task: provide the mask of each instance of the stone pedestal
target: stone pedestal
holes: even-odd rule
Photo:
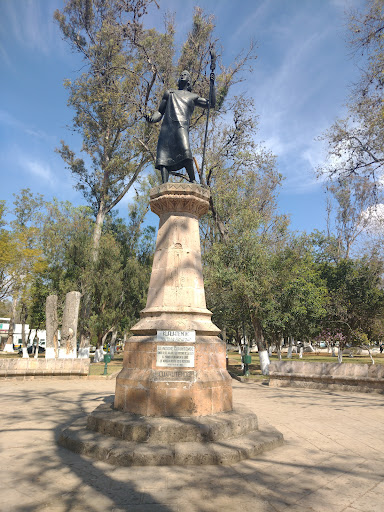
[[[146,307],[141,314],[141,319],[131,330],[134,334],[125,345],[124,367],[117,379],[114,407],[122,411],[148,416],[205,416],[232,410],[232,394],[231,379],[226,369],[226,346],[217,336],[220,331],[211,321],[211,313],[206,307],[202,269],[198,219],[209,210],[209,190],[195,184],[182,184],[168,183],[152,189],[150,197],[150,209],[160,217],[159,229]]]
[[[80,418],[60,434],[59,443],[75,452],[117,465],[172,465],[231,464],[283,444],[283,434],[269,426],[259,430],[256,414],[241,408],[232,409],[232,394],[231,379],[226,369],[226,345],[217,336],[220,330],[211,322],[211,314],[206,307],[202,271],[198,218],[208,211],[209,191],[198,185],[166,183],[151,190],[151,210],[159,215],[160,222],[146,308],[142,311],[140,321],[131,329],[134,334],[125,344],[124,366],[117,378],[114,403],[100,406],[86,418]]]

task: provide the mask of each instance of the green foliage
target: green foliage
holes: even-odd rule
[[[82,291],[83,273],[88,264],[94,223],[90,208],[81,206],[76,208],[69,202],[60,202],[53,198],[53,202],[46,202],[44,211],[39,216],[38,221],[40,228],[41,243],[48,262],[47,274],[50,285],[50,292],[64,297],[67,292],[75,290]]]
[[[101,342],[102,336],[112,328],[118,329],[118,323],[123,292],[123,271],[119,245],[115,240],[112,235],[106,233],[101,240],[99,256],[97,262],[90,264],[83,276],[83,278],[90,290],[90,294],[92,298],[92,304],[89,328],[96,336],[98,341]]]
[[[17,297],[21,307],[28,309],[31,299],[31,289],[36,278],[46,270],[47,263],[44,254],[40,241],[40,230],[36,223],[37,216],[43,205],[43,197],[39,194],[33,195],[29,189],[22,189],[20,194],[15,196],[13,214],[15,218],[11,223],[12,233],[12,249],[11,247],[12,260],[7,270],[11,285],[9,292],[15,301]]]
[[[284,243],[287,235],[287,218],[276,214],[275,190],[279,182],[279,176],[269,161],[260,159],[265,165],[253,166],[247,169],[241,166],[231,169],[225,168],[217,171],[211,183],[217,215],[222,219],[220,227],[213,217],[207,219],[204,227],[205,237],[203,243],[207,293],[208,303],[221,327],[225,327],[237,337],[242,333],[242,323],[252,324],[258,344],[263,343],[262,326],[265,311],[264,304],[273,291],[273,256]],[[265,173],[265,168],[269,168],[269,173]]]
[[[4,217],[6,210],[6,205],[5,201],[0,201],[0,299],[6,298],[11,291],[12,285],[12,271],[11,271],[14,258],[13,239],[10,232],[5,228],[6,224]]]
[[[366,333],[371,340],[374,333],[375,320],[382,318],[384,311],[384,292],[382,288],[382,264],[374,263],[367,260],[342,260],[336,264],[332,263],[321,263],[321,276],[326,282],[330,298],[327,307],[327,319],[325,323],[330,331],[341,331],[348,342],[353,342],[354,332],[360,331]]]
[[[327,312],[326,307],[328,298],[327,289],[320,275],[319,269],[314,260],[312,249],[305,237],[299,238],[292,237],[288,244],[273,257],[273,286],[271,295],[267,297],[264,306],[265,310],[264,317],[264,330],[270,339],[279,340],[283,337],[292,336],[297,339],[311,339],[319,333]]]
[[[30,328],[37,329],[44,329],[45,327],[46,316],[45,315],[45,309],[46,299],[49,294],[48,287],[42,275],[41,274],[36,276],[33,282],[29,291],[28,310],[28,317]]]

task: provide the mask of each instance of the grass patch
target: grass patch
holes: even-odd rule
[[[115,354],[114,358],[107,366],[107,375],[111,375],[118,371],[120,371],[123,367],[123,353],[121,352]],[[94,354],[90,354],[91,361],[89,375],[103,375],[104,373],[105,362],[93,363]]]
[[[89,375],[100,376],[104,374],[104,369],[105,365],[104,361],[99,363],[91,363],[89,371]],[[107,375],[111,375],[118,371],[119,371],[123,368],[122,363],[116,363],[112,362],[107,364]]]
[[[22,358],[22,354],[18,354],[17,350],[13,353],[0,353],[0,359],[7,359],[18,358]],[[39,353],[38,356],[38,358],[45,358],[45,353]],[[30,354],[29,353],[29,358],[34,358],[34,355]]]

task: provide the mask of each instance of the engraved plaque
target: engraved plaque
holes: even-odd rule
[[[157,341],[172,342],[195,342],[196,336],[195,337],[196,331],[183,331],[161,330],[157,330]]]
[[[175,346],[157,346],[157,353],[156,366],[161,367],[194,367],[194,360],[195,346]]]
[[[160,382],[196,382],[196,371],[185,371],[181,370],[177,371],[165,370],[158,370],[160,371],[155,371],[153,377],[153,381]]]

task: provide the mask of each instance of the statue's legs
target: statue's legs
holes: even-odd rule
[[[187,171],[190,183],[196,183],[194,169],[192,160],[186,160],[185,163],[185,167]],[[162,182],[163,183],[167,183],[169,179],[169,173],[173,171],[169,171],[167,167],[163,166],[159,168],[161,174]]]
[[[195,178],[195,174],[192,160],[187,160],[185,164],[185,167],[187,171],[189,177],[189,181],[192,183],[194,183],[196,182]]]
[[[169,172],[167,168],[163,166],[160,169],[161,176],[162,180],[162,183],[167,183],[169,179]]]

